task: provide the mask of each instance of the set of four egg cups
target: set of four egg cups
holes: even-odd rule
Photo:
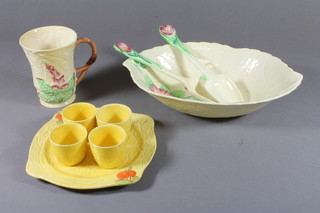
[[[107,169],[120,168],[128,158],[129,147],[128,135],[131,134],[132,118],[132,111],[128,106],[121,104],[108,104],[98,108],[89,103],[79,102],[70,105],[66,107],[61,111],[61,115],[63,123],[52,130],[49,137],[50,145],[50,153],[61,163],[66,166],[75,166],[83,161],[87,153],[88,149],[92,152],[94,159],[100,168]]]

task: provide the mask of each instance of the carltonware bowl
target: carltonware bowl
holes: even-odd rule
[[[200,101],[188,93],[186,87],[177,81],[149,67],[144,66],[135,62],[131,59],[126,60],[123,65],[129,69],[132,78],[137,86],[167,106],[184,113],[201,117],[217,118],[241,116],[255,111],[263,107],[272,101],[287,95],[296,89],[300,84],[303,78],[302,75],[294,71],[278,58],[259,50],[242,48],[233,48],[229,46],[216,43],[198,42],[189,42],[184,44],[192,50],[203,63],[210,69],[227,74],[237,85],[241,91],[244,97],[244,102],[234,103],[220,103]],[[168,45],[164,45],[143,51],[141,54],[159,63],[167,69],[171,71],[187,77],[195,77],[199,76],[193,65],[176,50]]]

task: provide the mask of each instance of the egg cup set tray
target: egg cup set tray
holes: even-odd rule
[[[26,167],[26,172],[32,177],[44,180],[51,183],[62,187],[74,189],[94,189],[131,184],[135,183],[141,179],[144,171],[154,156],[156,149],[156,137],[154,131],[154,122],[152,118],[146,115],[133,113],[132,131],[127,140],[131,150],[136,150],[134,151],[128,152],[127,160],[120,168],[114,169],[103,169],[98,166],[94,159],[89,147],[85,159],[79,164],[75,166],[65,166],[57,161],[55,157],[50,154],[49,137],[51,131],[57,126],[62,124],[61,115],[59,112],[53,116],[53,118],[44,125],[42,127],[36,134],[30,146],[29,155]]]

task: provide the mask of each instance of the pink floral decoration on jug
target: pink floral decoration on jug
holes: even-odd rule
[[[52,77],[53,81],[53,83],[51,85],[52,88],[56,90],[59,89],[63,89],[68,87],[68,83],[65,81],[64,77],[65,76],[61,74],[61,73],[56,70],[54,66],[47,64],[46,63],[46,68],[50,73]]]

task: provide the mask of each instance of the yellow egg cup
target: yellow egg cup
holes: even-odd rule
[[[87,131],[85,127],[79,124],[69,123],[60,125],[53,129],[49,137],[51,153],[63,164],[67,166],[73,166],[81,162],[84,158],[86,154],[87,143]]]
[[[87,128],[88,135],[91,130],[97,126],[96,121],[96,115],[95,117],[96,111],[96,107],[93,105],[89,103],[83,102],[77,102],[79,103],[74,103],[64,108],[61,113],[63,122],[66,123],[77,123],[82,125]]]
[[[127,106],[122,104],[118,104],[116,103],[114,104],[108,104],[101,107],[97,109],[96,118],[98,126],[104,125],[107,124],[114,124],[119,126],[125,129],[127,133],[131,131],[130,130],[132,123],[132,113],[131,109]]]
[[[26,172],[31,176],[51,183],[62,187],[76,189],[93,189],[132,184],[140,180],[144,172],[144,171],[151,161],[156,151],[156,137],[154,131],[154,122],[152,118],[146,115],[133,113],[132,118],[131,134],[128,135],[127,140],[128,144],[127,145],[128,150],[126,158],[121,167],[114,169],[104,169],[98,166],[94,159],[89,147],[87,147],[87,152],[83,161],[75,166],[66,166],[57,160],[57,159],[52,153],[49,137],[53,129],[63,123],[61,114],[58,113],[40,129],[35,136],[30,146],[29,155],[26,167]]]
[[[101,168],[110,169],[117,168],[121,167],[124,162],[126,162],[126,158],[128,158],[127,153],[128,153],[127,146],[129,142],[127,139],[127,134],[125,130],[121,127],[116,125],[108,124],[107,125],[103,125],[96,128],[91,131],[88,137],[89,142],[91,151],[97,163]]]

